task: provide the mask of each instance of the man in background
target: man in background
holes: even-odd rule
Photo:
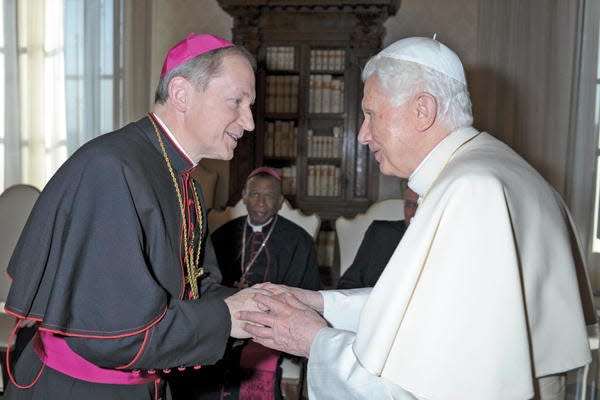
[[[10,261],[8,273],[14,278],[5,308],[20,320],[34,321],[37,332],[9,371],[12,375],[4,399],[90,400],[99,399],[164,399],[168,392],[163,377],[178,370],[214,363],[222,357],[230,335],[244,336],[234,315],[254,289],[231,296],[235,291],[207,281],[204,259],[207,227],[202,193],[190,176],[190,170],[203,158],[230,160],[238,141],[246,131],[254,130],[251,106],[255,99],[254,59],[246,50],[216,36],[192,34],[168,51],[156,92],[154,112],[114,132],[103,135],[85,144],[65,162],[45,187],[33,209]]]
[[[267,167],[259,167],[249,174],[242,193],[242,200],[247,210],[248,214],[225,223],[212,234],[217,260],[223,276],[223,285],[241,288],[264,282],[280,283],[291,286],[315,290],[320,288],[320,280],[313,238],[301,227],[278,214],[284,200],[281,190],[281,178],[274,169]]]
[[[310,399],[413,399],[450,400],[565,399],[565,372],[583,366],[591,361],[586,325],[595,322],[594,309],[575,229],[562,199],[527,162],[502,142],[472,127],[471,105],[462,64],[454,52],[438,41],[414,36],[393,43],[368,61],[363,72],[364,92],[362,107],[365,118],[357,139],[374,153],[383,173],[409,179],[408,185],[420,196],[419,210],[374,288],[315,292],[264,284],[276,296],[255,295],[263,312],[242,312],[240,317],[259,325],[246,324],[245,328],[259,344],[308,357],[308,382]]]
[[[352,264],[340,278],[338,282],[338,289],[347,289],[367,287],[373,287],[376,283],[409,225],[412,218],[416,212],[417,207],[418,195],[408,187],[404,190],[404,220],[374,220],[369,226],[360,245]]]
[[[220,227],[211,235],[224,285],[237,288],[246,288],[262,282],[278,283],[293,287],[315,290],[320,289],[320,279],[313,239],[303,228],[278,214],[284,200],[281,189],[281,178],[273,168],[259,167],[250,173],[244,185],[242,200],[247,210],[247,215],[231,220]],[[205,400],[214,399],[281,399],[278,371],[279,352],[264,347],[256,343],[237,340],[232,340],[229,345],[225,358],[214,367],[203,368],[197,372],[192,371],[172,378],[174,399],[199,399]]]

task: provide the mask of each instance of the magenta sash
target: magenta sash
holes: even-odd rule
[[[105,384],[116,384],[129,385],[149,383],[154,381],[157,377],[144,373],[137,373],[112,369],[107,369],[96,366],[75,353],[68,345],[63,336],[39,330],[34,339],[33,348],[40,359],[46,366],[73,378],[89,382]]]
[[[240,362],[240,367],[253,370],[252,376],[248,379],[242,380],[240,387],[239,400],[275,400],[276,370],[280,352],[275,350],[270,349],[251,341],[243,347]]]

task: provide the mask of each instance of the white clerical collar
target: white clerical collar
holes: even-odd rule
[[[173,143],[183,155],[187,158],[189,162],[193,164],[194,168],[197,164],[198,163],[194,161],[180,144],[177,139],[172,133],[166,125],[160,118],[156,113],[152,112],[152,114],[161,127],[166,133],[169,137],[170,139]]]
[[[463,144],[478,134],[477,130],[471,127],[463,127],[452,132],[432,149],[418,166],[409,178],[408,186],[422,198],[431,186],[433,182],[444,168],[446,164],[455,151]]]
[[[255,225],[251,223],[250,218],[251,217],[247,216],[247,224],[251,227],[253,232],[262,232],[263,228],[269,224],[270,224],[273,219],[273,217],[271,217],[268,221],[261,225]]]

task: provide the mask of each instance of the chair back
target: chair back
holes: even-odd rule
[[[233,219],[237,218],[241,216],[247,215],[247,210],[241,199],[233,206],[229,206],[222,210],[213,209],[208,212],[208,222],[209,232],[212,233],[214,232],[222,225]]]
[[[316,214],[304,214],[301,210],[293,208],[286,198],[278,214],[286,218],[300,226],[306,230],[311,236],[315,240],[316,240],[320,227],[321,221],[320,217]]]
[[[293,208],[287,199],[285,199],[278,214],[288,219],[305,229],[311,236],[315,240],[319,231],[321,221],[320,217],[316,214],[305,215],[301,210]],[[208,223],[210,232],[212,233],[222,225],[231,220],[247,214],[247,210],[241,199],[233,206],[229,206],[223,210],[211,210],[208,214]]]
[[[354,218],[338,217],[335,224],[337,233],[340,258],[340,276],[349,268],[353,261],[363,239],[365,233],[372,221],[377,220],[400,220],[404,218],[404,200],[400,199],[388,199],[374,203],[367,209],[365,213],[356,215]]]
[[[31,185],[17,184],[6,189],[0,196],[0,302],[5,302],[7,297],[11,282],[6,271],[10,258],[29,215],[39,195],[40,191]]]

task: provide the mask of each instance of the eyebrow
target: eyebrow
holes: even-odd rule
[[[247,92],[242,90],[242,96],[244,96],[250,99],[251,106],[252,104],[253,106],[256,100],[256,97]]]

